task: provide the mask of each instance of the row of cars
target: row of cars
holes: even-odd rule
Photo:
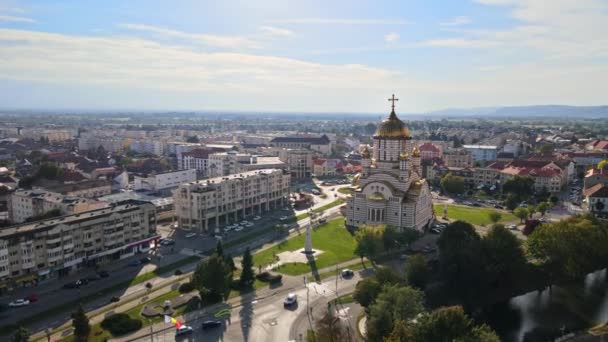
[[[443,231],[447,226],[446,224],[440,223],[436,223],[434,224],[433,224],[431,229],[430,230],[431,233],[436,234],[441,234]]]
[[[229,232],[233,230],[237,232],[244,230],[246,228],[250,228],[254,226],[254,223],[250,222],[246,220],[241,221],[241,222],[226,226],[224,229],[225,232]],[[259,216],[255,216],[254,218],[253,216],[253,220],[259,220],[262,218]]]
[[[106,278],[110,276],[109,272],[104,270],[99,270],[94,274],[84,278],[82,278],[72,282],[64,284],[63,287],[65,289],[77,289],[88,284],[91,282]]]

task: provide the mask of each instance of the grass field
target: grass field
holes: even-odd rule
[[[357,257],[354,253],[356,245],[355,238],[344,228],[344,219],[340,218],[328,222],[315,229],[312,234],[312,242],[313,248],[324,251],[319,256],[315,257],[315,267],[319,269],[350,260]],[[262,267],[271,264],[275,262],[275,255],[285,251],[291,251],[303,248],[305,243],[305,233],[282,242],[275,246],[254,255],[253,257],[255,266],[262,265]],[[311,265],[304,263],[292,263],[283,265],[277,269],[278,272],[290,275],[298,275],[311,272]]]
[[[349,187],[346,187],[338,189],[338,192],[342,194],[348,195],[353,193],[354,192],[353,188]]]
[[[489,218],[489,213],[495,211],[499,211],[502,215],[500,222],[518,221],[518,219],[511,213],[490,208],[472,207],[456,205],[448,205],[447,215],[450,220],[461,220],[477,225],[488,225],[492,223]],[[437,217],[443,217],[443,212],[444,204],[434,204],[434,210]]]

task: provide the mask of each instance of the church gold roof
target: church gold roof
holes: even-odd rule
[[[374,135],[374,138],[411,138],[409,130],[403,122],[398,118],[393,110],[389,115],[388,119],[383,120],[381,124],[378,127]]]

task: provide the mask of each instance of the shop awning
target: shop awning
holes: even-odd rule
[[[38,276],[36,274],[32,274],[30,275],[24,276],[20,278],[15,279],[16,284],[17,283],[21,283],[36,280]]]

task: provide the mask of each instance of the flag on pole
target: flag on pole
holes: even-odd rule
[[[179,329],[182,325],[182,323],[178,320],[174,318],[167,315],[164,315],[164,322],[166,323],[175,324],[176,328]]]

